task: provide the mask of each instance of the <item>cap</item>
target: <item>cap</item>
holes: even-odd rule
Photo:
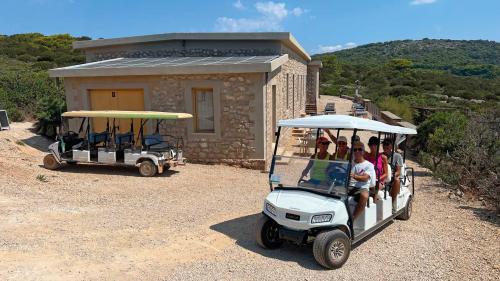
[[[319,137],[317,140],[318,145],[320,143],[326,142],[331,143],[331,141],[330,141],[325,137],[321,136],[323,137]]]
[[[344,136],[339,136],[337,140],[337,142],[343,142],[347,143],[347,138]]]

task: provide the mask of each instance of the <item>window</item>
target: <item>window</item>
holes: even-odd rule
[[[193,88],[192,93],[194,125],[194,132],[199,133],[215,133],[214,122],[214,111],[213,92],[213,88]]]

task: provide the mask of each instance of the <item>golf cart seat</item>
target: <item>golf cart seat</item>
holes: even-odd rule
[[[100,143],[109,141],[110,137],[110,136],[109,132],[105,131],[103,132],[97,133],[93,132],[89,134],[89,144],[91,145],[95,145],[100,144]]]
[[[150,150],[154,151],[155,150],[160,151],[172,148],[172,146],[170,146],[168,142],[163,140],[163,136],[158,133],[154,133],[154,134],[144,136],[143,145],[145,146],[146,150]]]
[[[365,208],[363,212],[358,218],[354,220],[353,226],[355,230],[355,232],[359,231],[363,231],[368,229],[375,225],[377,221],[377,208],[373,201],[373,199],[371,196],[367,199],[369,200],[369,206],[365,206]],[[348,201],[349,208],[352,214],[353,213],[358,203],[355,199],[355,197],[349,197]]]
[[[115,144],[119,146],[130,144],[132,144],[134,139],[134,133],[132,132],[128,132],[124,133],[119,133],[115,135]]]

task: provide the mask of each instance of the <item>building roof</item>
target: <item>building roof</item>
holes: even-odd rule
[[[236,40],[240,41],[249,40],[257,40],[268,41],[273,40],[280,41],[287,46],[296,52],[308,61],[312,60],[309,55],[290,32],[212,32],[210,33],[169,33],[149,35],[125,37],[118,38],[76,41],[73,44],[73,48],[78,49],[85,49],[109,46],[133,44],[151,42],[177,40]]]
[[[293,119],[281,120],[279,121],[278,126],[282,127],[305,128],[317,128],[340,129],[344,129],[351,130],[355,129],[359,130],[380,132],[402,134],[416,134],[417,130],[404,127],[388,125],[388,124],[377,121],[345,115],[319,115]]]
[[[396,120],[402,120],[402,118],[389,111],[381,111],[380,113],[385,116],[391,119]]]
[[[414,129],[417,129],[417,126],[411,123],[404,121],[400,121],[402,122],[398,122],[397,124],[403,127]]]
[[[289,59],[287,54],[279,56],[259,56],[237,57],[175,57],[153,58],[120,58],[76,65],[48,70],[51,77],[84,77],[107,76],[124,76],[147,75],[165,75],[188,74],[204,74],[227,73],[254,73],[271,72],[279,67]]]

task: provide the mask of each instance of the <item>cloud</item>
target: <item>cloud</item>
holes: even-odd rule
[[[437,0],[414,0],[409,4],[413,5],[417,5],[430,4],[437,2]]]
[[[282,31],[283,29],[282,23],[287,17],[292,16],[298,17],[307,12],[307,10],[298,7],[288,10],[285,2],[276,2],[270,1],[268,2],[259,2],[255,3],[254,7],[258,14],[258,16],[253,18],[243,18],[221,17],[217,18],[215,25],[215,30],[222,32],[240,32],[263,31]],[[240,1],[238,1],[232,5],[237,8],[244,5]]]
[[[233,4],[233,5],[236,9],[241,10],[247,9],[246,8],[240,0],[238,0],[234,3]]]
[[[358,44],[351,42],[349,42],[344,44],[330,45],[318,45],[318,47],[317,49],[312,52],[314,53],[323,53],[334,52],[346,49],[350,49],[356,47],[357,45]]]

